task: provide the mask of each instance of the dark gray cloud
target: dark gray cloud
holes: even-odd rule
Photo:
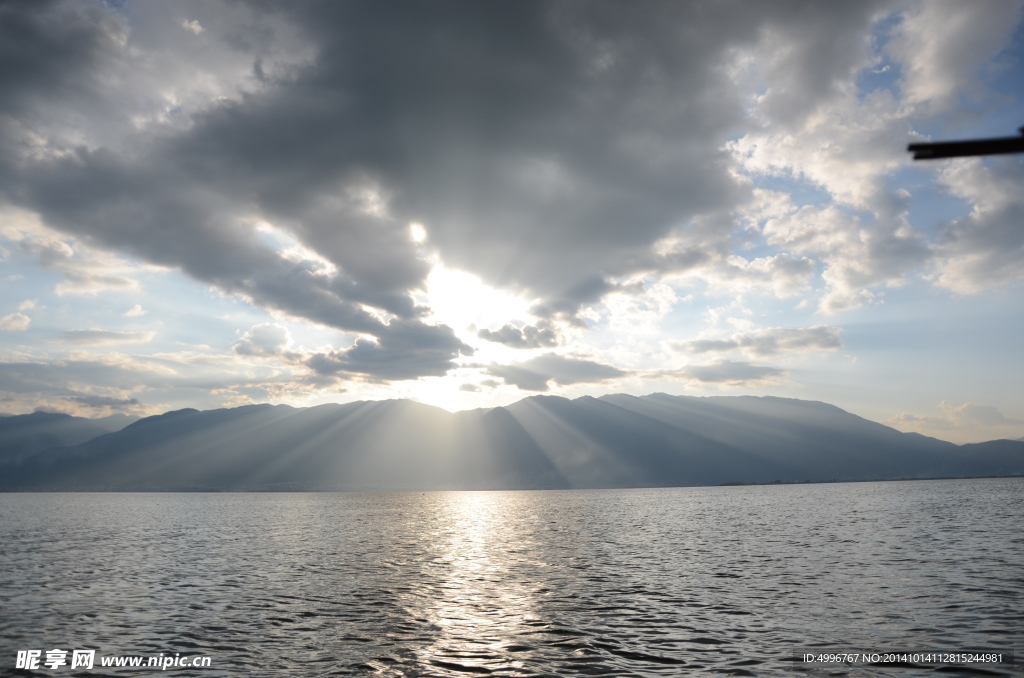
[[[351,182],[341,191],[323,191],[320,200],[304,199],[301,210],[291,203],[281,212],[263,204],[253,192],[275,193],[267,184],[282,181],[308,198],[311,192],[299,190],[306,179],[265,164],[252,173],[241,171],[260,160],[244,154],[216,156],[206,146],[209,139],[225,133],[216,123],[231,115],[208,111],[189,132],[139,140],[130,153],[106,147],[80,147],[42,156],[24,151],[9,155],[2,171],[12,177],[5,198],[38,211],[48,225],[92,243],[178,269],[225,292],[246,296],[256,304],[347,331],[380,336],[391,328],[363,306],[373,306],[412,322],[425,311],[412,302],[408,290],[421,284],[427,268],[407,241],[405,225],[379,215],[366,213],[363,187]],[[263,245],[251,225],[252,217],[276,218],[287,231],[309,236],[310,244],[340,269],[333,275],[324,275],[303,261],[294,261]],[[111,14],[84,19],[102,10],[68,4],[58,8],[77,29],[107,36],[119,23]],[[33,82],[36,100],[61,103],[64,82],[55,75],[60,69],[39,66],[40,78]],[[77,41],[108,60],[115,57],[116,45],[96,39]],[[67,30],[58,19],[53,27],[40,19],[32,24],[39,32],[48,30],[59,38]],[[27,130],[6,129],[7,143],[23,148]],[[327,170],[328,180],[337,183],[342,175],[318,166],[312,157],[307,171]],[[237,104],[234,112],[265,109],[252,100]],[[21,22],[12,20],[21,14],[6,11],[7,24],[19,25],[34,18],[29,11]],[[78,97],[104,98],[94,82],[93,91],[75,92]],[[104,62],[104,58],[79,53],[80,64]],[[251,138],[247,143],[273,154],[274,147]],[[424,325],[421,336],[448,330]]]
[[[510,324],[506,324],[496,332],[485,329],[478,332],[479,337],[486,340],[503,344],[515,348],[522,348],[526,349],[552,347],[557,346],[559,342],[558,336],[550,326],[536,326],[528,325],[518,328]]]
[[[216,13],[237,5],[189,4],[207,28],[201,33],[182,29],[182,19],[140,3],[129,12],[83,3],[7,3],[0,12],[1,49],[0,100],[11,93],[0,143],[0,197],[41,214],[46,224],[94,244],[183,271],[197,280],[265,307],[353,333],[377,337],[309,360],[318,372],[386,376],[437,374],[468,349],[445,328],[426,325],[412,294],[423,287],[430,266],[407,235],[409,222],[420,222],[446,265],[476,273],[491,285],[525,290],[541,299],[536,314],[572,320],[580,307],[620,288],[611,276],[694,266],[734,226],[725,218],[681,252],[651,259],[650,245],[702,213],[727,213],[749,190],[732,175],[722,139],[744,119],[743,101],[729,69],[735,48],[762,44],[767,34],[785,37],[785,57],[771,68],[798,72],[790,84],[769,95],[805,107],[849,69],[850,42],[876,11],[871,3],[813,3],[545,2],[526,0],[514,3],[322,2],[247,4],[246,9],[298,31],[310,56],[287,68],[272,68],[264,43],[274,38],[270,29],[217,30]],[[105,83],[110,72],[129,80],[137,53],[184,47],[167,36],[220,42],[252,59],[252,79],[195,109],[166,112],[187,122],[138,128]],[[329,272],[265,245],[251,225],[262,218],[290,233],[335,267]],[[44,108],[74,122],[76,111],[88,111],[82,134],[99,118],[111,118],[102,135],[71,146],[77,129],[59,135],[33,119]],[[131,30],[147,11],[165,23]],[[401,322],[386,323],[366,306],[381,309]],[[34,135],[45,137],[50,146],[33,145]]]
[[[73,402],[92,408],[121,407],[141,404],[137,398],[126,398],[124,399],[91,395],[85,395],[83,396],[73,396],[64,399]]]
[[[621,377],[627,376],[628,373],[609,365],[593,361],[569,357],[549,353],[515,365],[491,365],[486,370],[489,375],[503,379],[506,384],[514,385],[521,390],[532,391],[548,391],[550,380],[559,385],[568,385],[580,383],[598,383]]]
[[[104,56],[113,53],[122,34],[122,27],[107,11],[82,3],[77,7],[49,0],[7,2],[0,4],[0,113],[15,116],[38,112],[38,107],[51,105],[54,98],[78,97],[96,85],[96,67],[102,64]]]
[[[683,377],[706,383],[722,384],[734,386],[755,385],[780,378],[787,373],[783,370],[763,365],[758,365],[743,361],[735,361],[721,360],[707,365],[691,365],[673,373]]]
[[[320,375],[359,375],[378,381],[403,380],[429,376],[442,376],[456,366],[455,359],[460,355],[473,355],[473,349],[458,339],[448,327],[438,328],[392,320],[389,332],[383,334],[375,341],[360,339],[347,349],[315,354],[305,359],[304,364]]]

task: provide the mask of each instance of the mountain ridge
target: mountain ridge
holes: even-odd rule
[[[264,404],[200,411],[189,407],[141,419],[120,430],[26,454],[9,454],[0,447],[0,490],[373,490],[546,489],[702,485],[1024,474],[1024,442],[996,440],[967,447],[893,429],[827,403],[769,396],[675,396],[657,393],[644,396],[613,394],[597,397],[532,396],[507,406],[454,412],[408,400],[360,401],[303,408]]]

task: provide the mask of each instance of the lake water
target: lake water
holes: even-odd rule
[[[167,669],[168,676],[199,675],[561,676],[790,675],[825,676],[1024,675],[1019,664],[975,666],[973,672],[936,673],[933,667],[805,664],[791,659],[809,651],[860,652],[899,649],[1012,651],[1024,637],[1024,478],[842,484],[581,491],[323,494],[0,494],[0,673],[13,673],[17,650],[96,649],[97,664],[91,672],[64,667],[18,675],[152,675],[153,669],[101,669],[99,656],[207,655],[210,669]]]

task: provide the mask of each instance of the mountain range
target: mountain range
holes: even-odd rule
[[[532,396],[509,406],[452,413],[408,400],[368,401],[300,408],[283,405],[255,405],[205,411],[183,409],[124,424],[41,413],[0,418],[0,490],[120,491],[437,490],[602,488],[873,480],[879,479],[1024,475],[1024,442],[1006,440],[960,445],[893,429],[824,403],[772,397],[693,397],[656,394],[640,397],[619,394],[570,400],[553,396]]]

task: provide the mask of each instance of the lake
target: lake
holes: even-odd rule
[[[1024,478],[900,482],[579,491],[241,494],[0,494],[0,673],[14,673],[17,652],[95,649],[94,670],[62,666],[18,675],[138,675],[155,669],[100,668],[101,657],[209,656],[210,668],[167,668],[167,675],[590,676],[760,675],[769,676],[1024,675],[1004,659],[1024,638]],[[1004,653],[1003,664],[960,664],[962,670],[935,673],[936,663],[872,665],[857,656],[848,665],[803,663],[803,654],[911,651]]]

